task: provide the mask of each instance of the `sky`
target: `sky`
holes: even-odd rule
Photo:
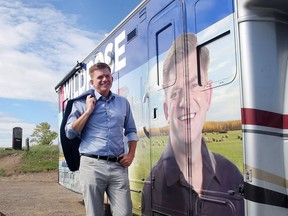
[[[0,114],[0,147],[12,147],[12,131],[14,127],[20,127],[23,129],[22,144],[24,147],[26,138],[30,138],[36,126],[42,122],[46,122],[51,125],[51,130],[58,132],[58,96],[55,91],[55,87],[72,69],[76,65],[77,61],[81,62],[96,46],[104,37],[108,33],[112,31],[142,0],[38,0],[0,0]]]

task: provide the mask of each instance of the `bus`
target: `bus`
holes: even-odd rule
[[[67,102],[75,98],[90,88],[89,67],[98,62],[104,62],[110,65],[114,79],[111,91],[129,99],[137,127],[139,139],[134,160],[129,169],[130,188],[134,215],[216,215],[217,210],[225,215],[268,216],[273,215],[288,216],[288,18],[288,2],[283,0],[144,0],[121,22],[80,62],[58,83],[55,89],[59,97],[59,125],[61,125]],[[63,153],[60,139],[59,174],[59,183],[65,187],[80,193],[79,171],[69,169]]]

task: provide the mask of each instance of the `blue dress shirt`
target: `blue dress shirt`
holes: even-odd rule
[[[84,113],[86,109],[86,98],[82,98],[74,102],[72,108],[70,115],[69,115],[65,129],[66,135],[70,140],[78,136],[81,140],[79,150],[80,154],[82,153],[106,156],[113,156],[117,157],[126,152],[126,141],[138,141],[137,131],[136,127],[129,103],[127,99],[114,93],[110,92],[109,97],[105,98],[95,91],[95,97],[97,100],[95,108],[91,115],[81,133],[76,132],[72,128],[72,123]]]

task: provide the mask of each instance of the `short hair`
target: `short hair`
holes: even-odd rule
[[[164,61],[163,66],[163,87],[165,87],[170,84],[171,79],[175,80],[176,79],[175,75],[177,74],[171,74],[171,69],[173,70],[175,69],[175,65],[183,61],[184,56],[188,56],[191,53],[196,51],[197,44],[197,40],[196,36],[192,33],[186,33],[177,37],[168,51],[168,53]],[[206,47],[202,47],[200,51],[200,65],[201,73],[204,77],[203,81],[207,82],[208,78],[208,73],[207,75],[209,60],[209,51]]]
[[[111,69],[109,65],[103,62],[100,62],[96,63],[89,68],[89,75],[91,76],[95,70],[98,70],[108,68],[108,69],[110,72],[111,74]]]

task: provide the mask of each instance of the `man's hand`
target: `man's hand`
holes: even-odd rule
[[[86,98],[86,111],[77,119],[72,123],[72,128],[74,131],[81,132],[83,129],[86,123],[89,118],[95,107],[96,101],[96,99],[90,95],[89,94]]]
[[[92,95],[87,95],[86,100],[86,112],[90,114],[92,113],[95,107],[96,101],[95,97],[90,96]]]
[[[119,163],[124,167],[128,167],[132,164],[134,157],[134,155],[130,154],[122,154],[119,156],[120,159]]]
[[[129,153],[127,154],[122,154],[119,156],[120,160],[119,163],[124,167],[128,167],[132,164],[135,154],[136,147],[137,143],[137,141],[132,140],[128,142],[129,149]]]

